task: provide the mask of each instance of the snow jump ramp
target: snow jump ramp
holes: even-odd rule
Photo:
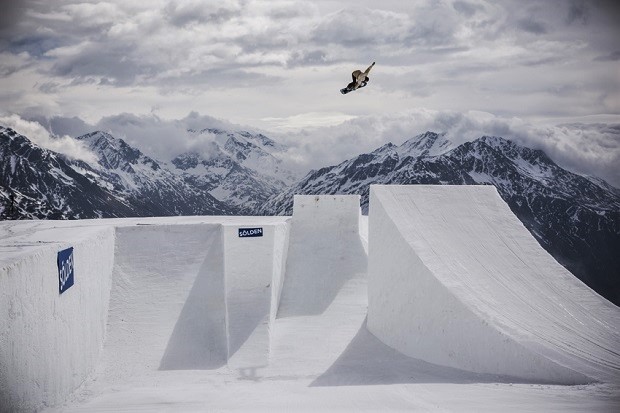
[[[284,283],[278,310],[278,318],[298,316],[318,315],[324,313],[345,285],[366,278],[367,257],[360,234],[360,196],[302,195],[294,195],[294,212],[292,218]]]
[[[514,215],[492,186],[372,186],[370,192],[368,282],[368,329],[384,343],[406,355],[433,363],[475,372],[505,375],[535,382],[573,384],[597,381],[617,383],[620,379],[620,310],[587,287],[559,264],[543,249]]]

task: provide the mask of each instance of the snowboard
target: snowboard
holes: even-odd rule
[[[340,91],[342,94],[346,94],[355,90],[355,89],[352,88],[348,86],[346,87],[340,90]],[[366,86],[368,82],[366,81],[365,81],[358,87],[357,91],[358,90],[361,88]]]

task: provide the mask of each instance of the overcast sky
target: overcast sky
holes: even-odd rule
[[[47,131],[72,137],[96,128],[110,131],[158,157],[167,158],[190,146],[183,128],[213,126],[258,128],[292,147],[290,155],[302,168],[329,165],[391,141],[397,144],[428,129],[448,133],[456,140],[472,139],[486,133],[498,134],[547,151],[559,163],[577,172],[598,175],[620,187],[620,8],[615,1],[548,0],[542,1],[425,0],[339,1],[134,0],[87,2],[63,0],[0,1],[0,123],[29,131],[43,141]],[[365,68],[376,60],[369,87],[344,96],[337,91],[348,83],[351,71]],[[72,145],[65,139],[62,148],[71,152]],[[61,145],[47,139],[46,145]]]

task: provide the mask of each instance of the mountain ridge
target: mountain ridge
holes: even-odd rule
[[[67,158],[52,151],[39,147],[22,135],[9,128],[0,127],[0,163],[2,167],[0,175],[0,197],[4,202],[3,214],[5,218],[54,219],[127,216],[133,211],[125,199],[102,187],[90,177],[75,170]],[[89,194],[88,198],[83,197],[85,193]]]
[[[200,130],[188,130],[197,139],[206,140],[206,144],[202,141],[202,147],[206,146],[206,150],[193,149],[174,157],[171,162],[185,181],[208,191],[219,199],[232,205],[243,213],[248,214],[270,197],[284,190],[298,178],[284,167],[282,162],[276,155],[286,151],[286,147],[259,133],[255,134],[245,131],[231,132],[213,128],[207,128]]]
[[[87,218],[113,217],[214,214],[229,215],[237,212],[234,208],[219,201],[206,192],[189,186],[183,181],[156,161],[125,142],[104,132],[97,131],[75,138],[84,143],[96,159],[95,163],[70,158],[41,147],[9,128],[0,127],[0,155],[4,160],[3,165],[19,164],[20,169],[2,170],[2,195],[5,206],[12,206],[11,214],[18,218],[82,219]],[[32,207],[33,202],[45,203],[41,208]],[[35,153],[34,158],[22,155]],[[71,179],[60,179],[65,176]],[[27,204],[29,208],[21,208]]]

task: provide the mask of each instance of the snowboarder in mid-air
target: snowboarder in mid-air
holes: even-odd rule
[[[348,86],[340,90],[341,94],[346,94],[350,92],[366,86],[370,79],[369,80],[368,74],[375,64],[374,61],[363,73],[359,70],[355,70],[352,74],[352,82],[347,85]]]

